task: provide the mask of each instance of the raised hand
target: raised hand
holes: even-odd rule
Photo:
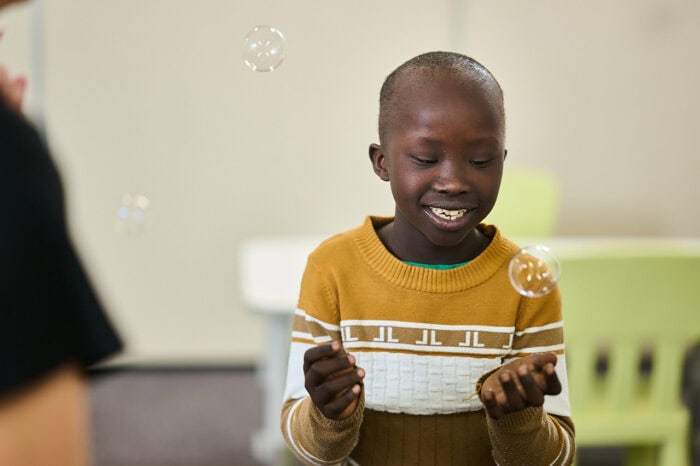
[[[8,107],[17,113],[21,113],[22,103],[27,85],[27,81],[25,77],[21,76],[13,77],[12,78],[8,70],[4,65],[0,64],[0,103]],[[2,31],[0,31],[0,38],[2,38]]]
[[[504,365],[488,377],[481,386],[480,398],[489,416],[495,419],[500,418],[506,414],[523,410],[529,407],[543,406],[545,395],[555,395],[561,392],[561,384],[555,370],[557,356],[553,353],[537,353],[510,362]]]
[[[365,375],[365,370],[355,367],[356,359],[344,350],[340,342],[336,341],[327,344],[314,347],[305,352],[304,359],[305,387],[315,405],[327,418],[338,420],[347,418],[354,412],[360,397],[362,381]]]
[[[23,98],[26,88],[26,78],[22,77],[10,77],[9,73],[4,66],[0,65],[0,99],[4,104],[17,113],[21,113],[21,110]]]

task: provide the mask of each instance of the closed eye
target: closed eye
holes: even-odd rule
[[[485,168],[489,166],[493,161],[494,159],[492,158],[488,158],[490,159],[473,159],[470,161],[471,165],[477,168]]]
[[[411,156],[411,160],[416,164],[420,166],[431,166],[436,164],[438,160],[431,158],[422,157],[416,156]]]

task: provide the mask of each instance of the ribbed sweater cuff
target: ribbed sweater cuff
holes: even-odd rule
[[[362,393],[357,407],[350,417],[342,420],[335,420],[327,418],[313,403],[309,397],[300,406],[298,416],[309,421],[302,424],[302,430],[299,434],[299,441],[303,451],[302,458],[311,464],[328,465],[342,463],[357,445],[359,438],[359,433],[364,411],[364,397]]]
[[[344,433],[356,426],[359,426],[363,418],[364,406],[364,391],[359,400],[355,410],[350,417],[340,420],[336,420],[328,418],[319,410],[313,402],[308,403],[309,409],[309,413],[313,423],[323,428],[324,430],[335,433]]]
[[[487,415],[487,422],[490,431],[505,434],[516,434],[529,433],[540,429],[546,420],[546,413],[542,407],[531,407],[520,411],[507,414],[499,419],[494,419]]]

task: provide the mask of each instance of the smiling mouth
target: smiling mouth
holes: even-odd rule
[[[468,211],[468,209],[464,209],[450,210],[442,208],[436,207],[429,207],[430,210],[437,216],[443,219],[448,220],[456,220],[464,216]]]

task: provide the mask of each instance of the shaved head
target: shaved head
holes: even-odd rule
[[[466,87],[478,89],[481,94],[495,106],[501,120],[505,122],[505,115],[503,93],[501,87],[489,70],[473,58],[458,53],[450,52],[436,51],[419,55],[404,63],[387,76],[380,91],[379,130],[380,144],[384,145],[397,117],[404,92],[418,90],[438,75],[447,75],[461,83]]]

